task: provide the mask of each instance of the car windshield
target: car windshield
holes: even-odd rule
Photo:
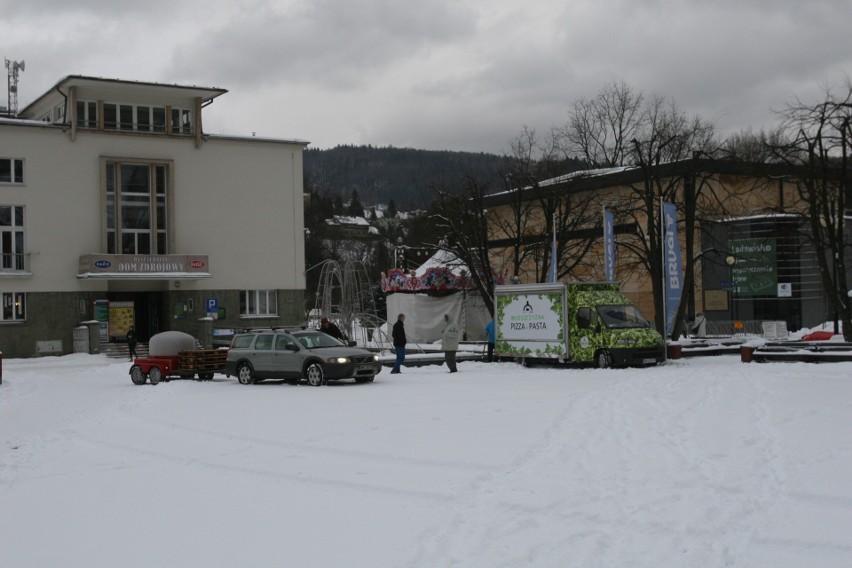
[[[612,329],[617,328],[645,328],[650,327],[649,323],[635,306],[630,303],[625,305],[605,305],[597,306],[597,311],[606,328]]]
[[[334,347],[339,347],[344,345],[343,343],[327,334],[322,332],[306,332],[295,335],[295,336],[300,345],[306,348],[311,349]]]

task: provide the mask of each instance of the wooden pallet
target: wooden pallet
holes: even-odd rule
[[[227,355],[227,350],[214,349],[216,350],[187,350],[179,352],[178,357],[178,369],[191,369],[197,372],[213,372],[223,370],[225,367]]]

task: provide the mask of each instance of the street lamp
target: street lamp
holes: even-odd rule
[[[733,294],[733,305],[732,314],[735,321],[735,326],[737,325],[738,313],[738,284],[733,277],[733,267],[736,263],[736,256],[730,254],[725,257],[725,262],[730,271],[730,279],[732,284]]]

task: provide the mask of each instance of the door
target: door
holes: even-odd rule
[[[255,340],[253,352],[250,357],[251,362],[258,378],[272,378],[274,365],[273,366],[274,357],[273,344],[275,335],[271,334],[259,334]]]
[[[301,370],[301,359],[298,354],[299,348],[294,339],[288,335],[284,334],[280,334],[276,336],[273,354],[273,364],[275,378],[295,378],[300,376]]]

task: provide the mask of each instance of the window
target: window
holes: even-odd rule
[[[4,292],[2,295],[2,312],[0,312],[0,321],[24,321],[26,318],[26,294],[18,292]]]
[[[25,270],[24,237],[24,207],[18,206],[0,205],[0,254],[0,258],[0,271],[21,271]]]
[[[249,290],[241,292],[240,303],[240,312],[241,316],[273,316],[277,315],[277,295],[276,290]]]
[[[172,116],[171,126],[173,134],[186,134],[184,135],[192,134],[191,121],[191,110],[174,108],[170,111]]]
[[[0,158],[0,183],[24,184],[24,161],[20,159]]]
[[[166,108],[143,105],[120,104],[114,103],[104,103],[104,129],[113,130],[166,133]],[[179,109],[172,109],[172,133],[177,134],[191,134],[191,114],[189,110]]]
[[[254,349],[257,350],[271,350],[273,343],[273,335],[260,335],[256,338]]]
[[[168,165],[155,163],[125,163],[107,161],[105,168],[107,252],[111,254],[167,254],[169,246],[168,231]]]
[[[93,101],[77,101],[76,121],[77,127],[84,128],[89,128],[93,129],[97,128],[97,103]]]

